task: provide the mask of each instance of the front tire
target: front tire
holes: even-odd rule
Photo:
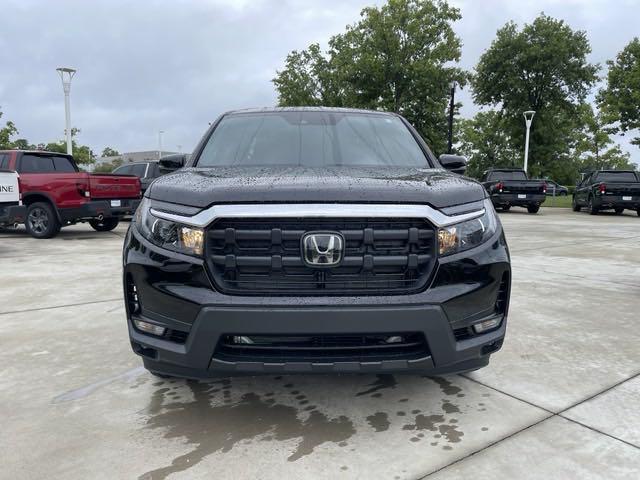
[[[111,217],[109,218],[105,218],[101,220],[90,220],[89,223],[92,228],[97,231],[102,232],[110,231],[117,227],[119,223],[119,219],[115,217]]]
[[[506,212],[510,210],[511,206],[512,205],[504,205],[506,206],[502,206],[502,211],[505,211]]]
[[[615,214],[620,215],[624,212],[624,208],[616,208],[615,210]]]
[[[527,206],[527,209],[530,214],[535,214],[539,212],[540,206],[538,205],[529,205],[531,206]]]
[[[599,212],[598,208],[593,205],[593,199],[594,198],[590,197],[588,203],[588,208],[590,215],[597,215]]]
[[[28,233],[34,238],[43,239],[55,237],[59,233],[61,226],[56,213],[51,204],[44,202],[36,202],[28,206],[25,226]]]

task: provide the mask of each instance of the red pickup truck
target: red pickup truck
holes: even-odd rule
[[[71,155],[52,152],[39,151],[6,150],[0,152],[0,159],[3,168],[17,171],[19,175],[20,189],[23,203],[27,209],[25,224],[27,230],[34,238],[50,238],[57,235],[61,227],[81,222],[88,222],[96,231],[108,231],[114,229],[123,216],[133,214],[139,203],[141,195],[140,181],[136,176],[104,174],[91,174],[79,171]]]

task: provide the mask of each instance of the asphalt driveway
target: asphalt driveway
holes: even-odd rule
[[[391,375],[242,377],[206,383],[155,378],[141,368],[139,359],[130,351],[121,296],[121,245],[127,223],[110,233],[98,233],[85,226],[69,227],[53,240],[34,240],[21,231],[0,231],[0,419],[0,479],[62,478],[67,479],[162,478],[267,479],[456,479],[460,478],[629,479],[640,477],[640,219],[635,214],[590,216],[546,207],[537,216],[513,211],[502,215],[513,259],[513,288],[509,328],[505,345],[487,368],[471,374],[443,378]]]

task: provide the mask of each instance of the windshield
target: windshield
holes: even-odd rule
[[[315,167],[354,166],[429,167],[427,158],[410,131],[400,118],[388,115],[360,113],[320,111],[290,111],[284,112],[246,113],[226,115],[216,127],[197,162],[197,167],[232,166],[296,166]]]
[[[618,172],[601,172],[597,174],[597,182],[609,182],[613,183],[618,182],[637,182],[636,174],[633,172],[627,172],[622,171]]]
[[[526,174],[522,171],[496,171],[490,173],[489,180],[527,180]]]

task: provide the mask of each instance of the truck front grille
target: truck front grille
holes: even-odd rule
[[[389,295],[416,292],[425,288],[433,270],[435,262],[435,229],[424,219],[360,218],[267,218],[263,219],[219,219],[208,229],[206,259],[216,288],[225,293],[241,295]],[[344,258],[336,267],[316,268],[308,265],[302,260],[301,239],[305,233],[319,231],[339,232],[345,239]]]

